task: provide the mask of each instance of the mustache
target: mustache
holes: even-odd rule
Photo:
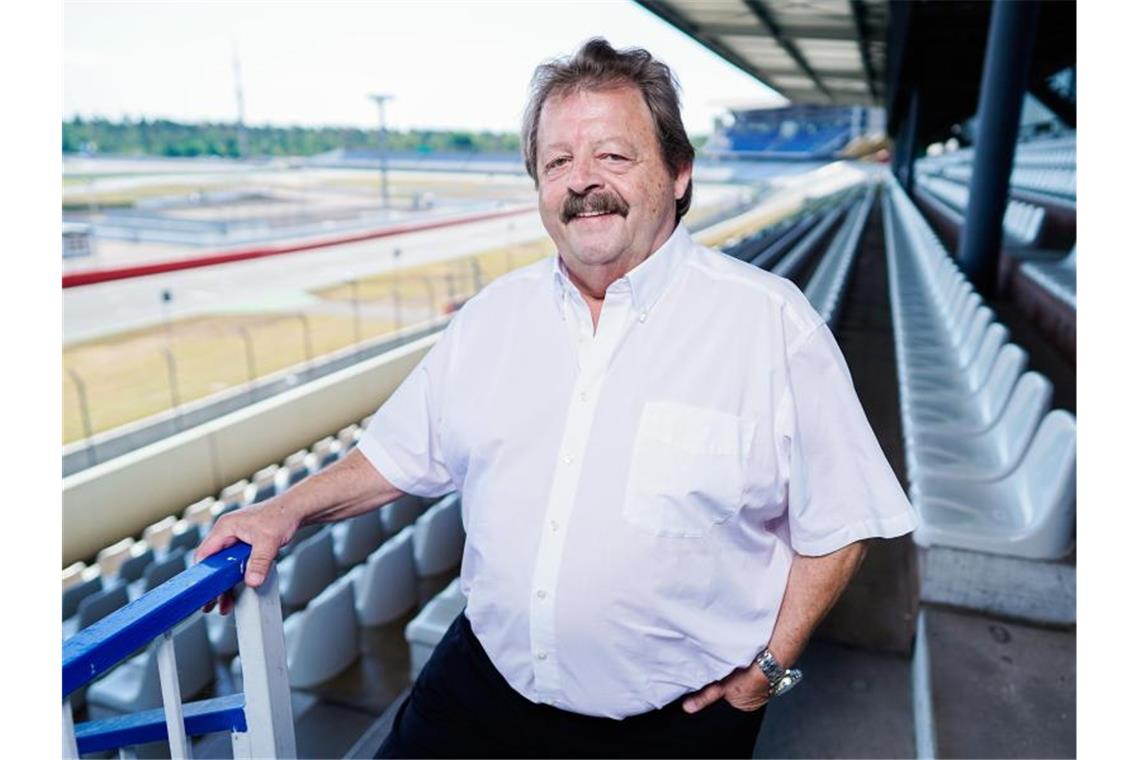
[[[627,216],[629,209],[628,203],[614,193],[600,190],[583,194],[577,194],[570,190],[563,205],[560,215],[562,223],[567,223],[575,217],[583,213],[599,212],[604,213],[616,213],[623,217]]]

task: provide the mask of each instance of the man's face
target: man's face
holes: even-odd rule
[[[536,164],[541,219],[569,269],[583,278],[587,272],[607,271],[621,276],[665,242],[674,229],[675,202],[684,192],[691,172],[688,168],[672,178],[660,152],[652,116],[639,91],[633,85],[597,91],[574,91],[566,95],[550,97],[544,104],[537,130]]]

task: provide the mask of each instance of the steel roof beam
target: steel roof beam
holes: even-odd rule
[[[858,36],[858,45],[866,76],[867,85],[873,100],[877,102],[880,100],[876,79],[870,59],[868,44],[868,33],[866,19],[866,10],[863,0],[849,0]]]
[[[742,0],[745,5],[761,22],[768,30],[773,38],[815,84],[818,89],[829,99],[834,102],[835,97],[812,68],[793,41],[787,38],[766,7],[758,0]]]
[[[766,38],[771,37],[770,31],[756,26],[748,27],[720,23],[702,24],[693,23],[693,27],[705,34],[723,36],[733,36]],[[830,27],[815,27],[798,25],[794,27],[786,27],[781,30],[786,34],[796,38],[843,41],[851,41],[851,36],[847,31]]]
[[[788,98],[785,90],[775,85],[769,75],[716,39],[690,19],[660,0],[635,0],[639,5],[686,34],[716,54],[734,65],[783,97]]]

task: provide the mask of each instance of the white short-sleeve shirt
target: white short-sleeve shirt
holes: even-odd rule
[[[391,483],[407,493],[432,496],[459,489],[467,538],[460,575],[472,629],[503,677],[525,698],[584,714],[620,718],[660,707],[748,664],[769,641],[794,554],[823,555],[863,538],[899,536],[915,528],[915,515],[873,435],[832,334],[793,283],[694,243],[681,225],[664,246],[608,289],[595,333],[587,306],[555,257],[498,278],[462,308],[431,351],[374,416],[358,447]]]

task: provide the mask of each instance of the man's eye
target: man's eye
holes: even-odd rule
[[[548,171],[559,167],[567,163],[569,159],[566,157],[559,157],[548,162],[545,166],[545,170]]]
[[[611,153],[605,153],[607,154],[602,154],[601,158],[608,161],[615,162],[623,162],[627,160],[626,157],[619,154]]]

